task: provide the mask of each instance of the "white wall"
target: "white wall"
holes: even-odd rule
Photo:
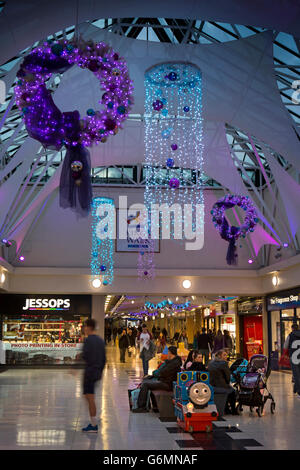
[[[22,252],[27,260],[23,263],[18,263],[18,266],[35,267],[65,267],[88,268],[90,261],[91,239],[91,216],[84,219],[77,219],[73,211],[60,209],[58,201],[58,194],[47,207],[35,226],[24,241]],[[226,255],[228,243],[222,239],[212,224],[210,211],[217,198],[213,191],[207,190],[205,194],[205,223],[204,248],[199,251],[186,251],[183,242],[172,240],[160,240],[160,252],[154,256],[157,269],[175,269],[177,275],[184,269],[228,269],[226,262]],[[143,202],[144,188],[101,188],[94,188],[94,194],[114,198],[116,207],[118,207],[119,195],[128,196],[128,204]],[[129,268],[136,269],[137,263],[137,253],[115,253],[115,268]],[[247,246],[247,241],[244,240],[237,245],[244,247],[239,249],[239,263],[237,267],[230,267],[229,270],[249,268],[248,260],[250,252]],[[253,263],[251,269],[259,268],[258,264]],[[219,192],[217,197],[221,197],[225,193]]]

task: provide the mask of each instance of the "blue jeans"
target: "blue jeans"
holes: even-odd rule
[[[294,382],[294,387],[296,392],[300,395],[300,363],[299,365],[293,364],[293,363],[291,360],[291,365]]]
[[[143,369],[144,375],[148,375],[149,365],[149,361],[147,360],[143,357],[142,356]]]

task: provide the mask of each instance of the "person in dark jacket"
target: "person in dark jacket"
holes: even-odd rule
[[[208,367],[208,371],[210,375],[210,384],[214,389],[214,393],[222,393],[227,394],[227,401],[225,411],[225,413],[237,414],[236,409],[236,396],[235,391],[230,384],[230,379],[231,373],[227,361],[228,355],[225,349],[219,349],[215,355],[215,359],[209,363]]]
[[[229,354],[232,351],[233,347],[233,342],[228,330],[224,330],[224,335],[225,347],[229,350]]]
[[[288,349],[288,352],[290,360],[293,377],[294,387],[294,393],[296,393],[298,398],[300,398],[300,331],[296,323],[292,325],[292,331],[287,338],[285,343],[284,348]]]
[[[213,349],[213,353],[217,353],[219,350],[223,350],[226,347],[224,335],[223,335],[221,330],[218,330],[218,331],[215,337],[214,342]]]
[[[177,354],[177,348],[174,346],[170,346],[168,349],[168,358],[165,362],[165,365],[159,373],[159,379],[147,379],[143,381],[140,391],[138,399],[138,407],[132,412],[139,413],[147,412],[146,406],[147,400],[148,390],[161,390],[172,391],[173,381],[176,381],[177,377],[177,373],[180,372],[182,363],[181,359]],[[152,405],[157,408],[155,401]],[[152,401],[153,403],[153,396]]]
[[[192,363],[186,370],[195,371],[206,371],[207,369],[204,363],[203,362],[203,356],[198,350],[195,355],[194,360]]]
[[[164,329],[163,327],[162,332],[162,333],[165,337],[167,340],[168,334],[168,333],[165,327]]]
[[[194,350],[189,351],[189,353],[185,362],[184,363],[183,369],[185,370],[189,370],[190,367],[195,360],[196,354],[198,353],[197,349],[192,349]]]
[[[128,329],[128,336],[129,346],[128,355],[130,358],[133,350],[134,352],[135,344],[135,335],[134,337],[132,329]]]
[[[207,365],[209,357],[209,352],[211,348],[210,338],[208,334],[206,333],[206,329],[204,328],[202,328],[202,333],[198,335],[197,340],[197,346],[198,350],[204,357],[205,364]]]
[[[128,336],[125,329],[123,329],[120,337],[119,340],[120,358],[120,362],[125,363],[125,359],[126,351],[130,345]]]
[[[84,331],[86,338],[84,342],[82,356],[86,364],[84,373],[83,388],[83,393],[88,403],[90,419],[89,425],[81,430],[84,432],[98,432],[98,427],[96,417],[96,408],[94,390],[96,382],[100,380],[106,363],[105,345],[104,340],[95,334],[96,321],[92,319],[88,319],[84,325]]]

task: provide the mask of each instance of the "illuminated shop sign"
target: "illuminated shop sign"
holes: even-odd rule
[[[25,305],[21,308],[24,310],[36,311],[37,310],[52,310],[50,311],[57,310],[69,310],[70,308],[70,299],[63,299],[57,298],[58,299],[53,298],[47,299],[36,298],[38,299],[32,298],[26,298],[25,301]]]
[[[8,316],[16,316],[29,318],[33,315],[36,317],[40,315],[42,317],[48,314],[53,315],[79,315],[83,316],[91,314],[91,297],[90,295],[46,294],[0,294],[0,314]]]
[[[277,297],[272,297],[270,300],[270,304],[273,305],[280,305],[289,303],[294,302],[299,302],[299,295],[291,295],[287,297],[281,297],[283,298]]]

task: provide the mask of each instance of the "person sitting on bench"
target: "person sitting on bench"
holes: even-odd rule
[[[209,363],[208,367],[208,371],[210,374],[210,384],[214,389],[214,394],[223,394],[227,396],[225,411],[225,414],[237,414],[236,407],[236,394],[234,388],[230,384],[230,379],[231,373],[227,362],[228,354],[226,350],[222,349],[215,353],[215,359]]]
[[[165,362],[163,366],[158,369],[159,371],[158,378],[149,377],[145,379],[142,383],[138,399],[138,407],[132,412],[139,413],[143,413],[148,411],[146,407],[148,391],[157,390],[172,391],[173,381],[176,381],[177,377],[177,373],[181,371],[181,366],[182,362],[180,357],[177,354],[177,348],[174,346],[170,346],[168,349],[168,358]],[[154,397],[152,393],[152,401],[154,409],[158,409]]]
[[[207,369],[204,363],[203,362],[203,354],[198,351],[197,351],[194,356],[194,359],[192,363],[187,365],[186,370],[193,371],[206,371]]]

